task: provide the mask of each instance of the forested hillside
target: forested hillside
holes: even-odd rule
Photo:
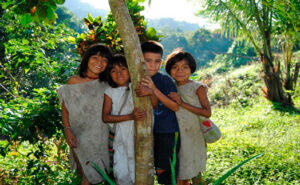
[[[177,21],[171,18],[161,18],[159,19],[147,19],[148,25],[166,33],[171,30],[176,32],[188,32],[195,31],[200,28],[199,25],[182,21]]]
[[[78,17],[81,19],[86,18],[89,12],[93,17],[102,16],[100,17],[105,17],[108,13],[109,12],[103,9],[100,9],[96,8],[93,6],[87,3],[83,2],[80,0],[66,0],[64,4],[62,5],[66,7]]]
[[[221,34],[221,30],[216,30],[212,31],[204,28],[200,28],[197,24],[194,24],[182,21],[176,21],[171,18],[162,18],[158,19],[146,19],[148,27],[154,27],[161,36],[160,40],[164,47],[164,59],[174,49],[178,48],[182,48],[192,53],[195,58],[196,58],[198,67],[206,65],[210,60],[214,59],[217,54],[224,54],[229,52],[231,56],[230,58],[236,60],[243,60],[243,63],[245,63],[256,57],[256,55],[252,47],[246,43],[240,42],[233,42],[233,38],[228,38]],[[64,6],[74,13],[71,13],[66,9],[62,7],[57,10],[58,15],[61,15],[59,19],[66,19],[66,17],[71,20],[66,22],[71,28],[80,33],[84,31],[82,27],[82,22],[80,22],[84,16],[87,17],[88,13],[84,12],[85,8],[76,10],[75,7],[80,7],[82,6],[87,7],[91,5],[78,1],[71,2],[67,0]],[[94,16],[101,16],[104,20],[107,13],[101,13],[104,11],[97,9],[99,11],[98,14],[90,13]],[[68,14],[68,18],[66,15],[62,16],[62,14]],[[91,12],[94,12],[94,8],[92,8]]]
[[[270,68],[274,72],[279,71],[278,77],[282,85],[284,93],[292,101],[292,105],[268,100],[265,79],[266,75],[263,58],[252,43],[248,40],[242,40],[238,32],[227,30],[225,35],[219,30],[210,31],[192,24],[166,19],[145,21],[138,13],[143,9],[138,3],[128,0],[134,23],[136,27],[140,28],[140,39],[159,39],[164,46],[164,58],[174,49],[180,47],[189,52],[196,58],[198,67],[196,72],[191,76],[192,80],[201,81],[208,85],[208,93],[212,109],[212,120],[221,128],[222,138],[216,143],[208,144],[207,171],[203,174],[206,181],[211,183],[230,169],[243,161],[257,154],[265,154],[261,157],[246,164],[222,183],[225,184],[300,184],[300,153],[300,146],[299,142],[300,132],[300,77],[296,70],[300,60],[299,43],[295,42],[292,48],[288,48],[285,41],[291,38],[299,41],[299,33],[284,32],[284,21],[292,17],[296,23],[297,19],[292,16],[276,19],[278,26],[273,33],[270,48],[275,64]],[[123,46],[118,34],[111,14],[97,10],[86,4],[82,4],[80,0],[56,1],[62,4],[57,7],[44,1],[40,10],[33,7],[28,8],[26,2],[21,6],[14,0],[1,2],[0,9],[0,184],[80,184],[80,178],[76,172],[71,171],[68,157],[69,153],[69,148],[66,142],[61,117],[61,108],[57,95],[56,89],[66,82],[69,77],[77,73],[77,68],[81,59],[80,50],[94,42],[103,42],[112,47],[114,52],[123,52]],[[51,7],[47,14],[43,13],[47,6]],[[287,79],[294,80],[290,83]]]

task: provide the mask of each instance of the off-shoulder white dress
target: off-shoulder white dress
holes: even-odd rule
[[[113,167],[114,173],[116,180],[117,185],[131,185],[135,184],[135,161],[134,138],[134,120],[125,121],[113,124],[116,128],[115,138],[113,143],[114,155],[114,163]],[[132,95],[131,84],[129,84],[130,89],[124,86],[115,88],[108,87],[104,93],[112,99],[112,110],[111,115],[126,115],[131,114],[134,108]],[[130,93],[127,95],[126,97],[126,93]]]
[[[101,83],[97,80],[78,84],[68,84],[64,85],[57,90],[61,104],[63,101],[69,113],[69,121],[71,129],[77,139],[78,143],[77,147],[74,150],[79,160],[85,174],[90,183],[95,184],[100,182],[103,180],[101,176],[92,165],[87,162],[92,161],[98,165],[102,170],[109,169],[108,137],[108,125],[102,122],[102,111],[104,92],[108,85],[102,81]]]
[[[197,115],[185,109],[186,108],[179,107],[179,109],[176,113],[177,118],[179,123],[181,144],[179,155],[179,179],[183,180],[192,178],[197,176],[201,172],[202,172],[206,169],[206,165],[207,151],[206,144],[203,135],[201,131],[200,126]],[[197,89],[201,86],[205,86],[204,84],[197,82],[192,81],[192,82],[185,84],[181,86],[177,86],[178,92],[183,95],[185,99],[189,102],[193,102],[192,105],[194,106],[201,107],[199,99],[196,93]]]

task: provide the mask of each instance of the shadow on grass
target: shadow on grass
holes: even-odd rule
[[[300,109],[294,106],[284,105],[281,103],[276,102],[272,102],[272,109],[278,111],[285,113],[289,113],[291,115],[300,115]]]

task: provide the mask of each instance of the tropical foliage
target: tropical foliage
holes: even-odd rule
[[[78,47],[77,48],[80,55],[83,55],[84,51],[91,45],[95,43],[104,43],[112,49],[114,53],[124,53],[124,50],[121,38],[120,37],[119,32],[116,27],[116,23],[115,23],[111,13],[109,13],[106,18],[103,22],[100,16],[93,18],[90,13],[88,17],[83,19],[85,23],[88,27],[89,31],[87,34],[78,34],[76,39],[74,38],[69,38],[71,42],[76,42]],[[129,0],[131,1],[127,1],[127,6],[132,20],[141,42],[141,43],[147,40],[159,40],[159,36],[157,34],[155,29],[150,26],[147,30],[147,25],[144,20],[144,16],[141,16],[140,11],[144,10],[144,7],[139,5],[137,1],[133,1]]]
[[[42,184],[55,182],[69,184],[78,180],[69,170],[67,159],[68,150],[63,138],[60,109],[56,91],[59,85],[65,83],[68,78],[75,73],[80,59],[77,50],[77,44],[68,42],[78,34],[78,45],[82,46],[82,41],[86,42],[86,46],[95,42],[103,42],[111,47],[115,51],[122,52],[122,45],[111,14],[102,22],[100,17],[94,18],[90,16],[84,19],[88,27],[88,33],[77,34],[67,26],[79,24],[74,20],[70,19],[72,15],[61,8],[56,15],[55,8],[64,1],[23,1],[11,0],[1,4],[0,11],[1,15],[0,24],[2,34],[1,39],[1,60],[0,83],[1,87],[0,118],[1,138],[7,140],[0,145],[1,161],[1,169],[14,169],[14,173],[5,170],[1,172],[1,183],[13,183],[17,181],[24,184],[30,180],[34,184]],[[140,37],[144,39],[159,39],[153,28],[146,30],[146,24],[139,12],[144,8],[135,1],[128,1],[128,5],[136,26],[140,33]],[[9,165],[9,160],[15,160],[19,163]],[[24,155],[24,158],[18,158],[18,154]],[[76,27],[81,31],[81,27]],[[51,167],[56,163],[56,167]],[[63,176],[70,177],[65,179]]]
[[[208,170],[204,174],[204,179],[213,182],[231,168],[254,155],[261,153],[265,155],[241,168],[226,180],[225,184],[299,184],[299,143],[295,142],[299,137],[299,109],[288,107],[284,107],[277,103],[268,101],[262,97],[261,65],[267,64],[267,51],[271,52],[271,71],[280,77],[295,107],[300,107],[300,90],[296,66],[300,56],[295,50],[299,48],[299,13],[299,4],[294,1],[225,1],[215,1],[220,5],[209,6],[207,12],[215,12],[209,15],[221,21],[222,17],[230,18],[231,13],[235,13],[247,21],[246,28],[253,40],[249,42],[235,39],[243,35],[244,27],[236,20],[223,25],[233,28],[225,33],[233,34],[234,38],[223,38],[216,32],[200,29],[194,32],[158,31],[165,36],[160,38],[154,28],[149,28],[139,12],[144,9],[135,1],[128,1],[128,6],[141,40],[150,38],[156,40],[161,39],[168,54],[175,47],[183,47],[197,58],[200,69],[192,78],[203,81],[209,85],[209,96],[213,105],[213,119],[221,129],[223,137],[218,143],[208,146]],[[1,3],[0,8],[0,133],[0,184],[78,184],[80,180],[77,175],[69,170],[67,145],[64,140],[56,89],[75,73],[80,59],[77,47],[99,41],[110,45],[116,53],[124,50],[111,14],[106,18],[89,16],[81,22],[64,8],[57,6],[64,2],[60,0],[8,0]],[[258,14],[262,16],[270,15],[268,24],[273,26],[266,30],[270,32],[270,47],[263,49],[266,44],[260,44],[264,40],[254,14],[243,15],[244,10],[253,14],[252,4],[266,2],[257,6],[259,12],[265,10],[271,14]],[[226,10],[225,3],[231,3]],[[265,74],[268,69],[263,67]]]
[[[296,42],[299,41],[299,26],[300,18],[297,12],[300,9],[298,1],[282,0],[269,1],[263,0],[257,1],[253,0],[233,1],[208,0],[204,2],[204,9],[200,12],[219,22],[224,30],[224,32],[241,39],[245,39],[250,42],[253,46],[262,63],[264,74],[263,78],[265,82],[266,88],[264,89],[265,95],[269,100],[279,102],[288,105],[292,105],[291,94],[286,95],[283,89],[282,78],[280,72],[280,62],[274,55],[272,48],[272,40],[277,37],[281,40],[284,56],[286,76],[285,82],[289,84],[285,86],[289,90],[293,90],[296,84],[299,68],[299,64],[297,64],[293,74],[291,74],[292,62],[292,49]]]

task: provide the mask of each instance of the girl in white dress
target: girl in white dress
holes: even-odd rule
[[[193,81],[189,79],[190,75],[196,70],[196,62],[190,53],[180,50],[176,50],[169,55],[166,60],[166,70],[176,82],[178,93],[174,92],[169,93],[169,97],[179,105],[179,109],[176,113],[180,129],[181,145],[179,153],[179,174],[180,184],[183,185],[189,184],[189,182],[192,178],[193,184],[200,184],[198,183],[206,184],[201,178],[201,174],[206,168],[206,145],[200,126],[197,116],[211,117],[211,110],[207,94],[207,86],[201,83]]]
[[[131,86],[129,82],[130,80],[128,68],[125,57],[121,55],[115,55],[112,60],[112,61],[108,66],[109,75],[108,82],[111,87],[107,88],[104,93],[104,97],[102,117],[104,123],[113,123],[109,125],[115,128],[115,136],[113,144],[114,154],[113,160],[114,160],[113,168],[116,181],[117,184],[122,185],[131,185],[135,184],[135,162],[134,139],[134,120],[141,120],[145,118],[145,111],[137,109],[134,109],[133,103],[132,92]]]

